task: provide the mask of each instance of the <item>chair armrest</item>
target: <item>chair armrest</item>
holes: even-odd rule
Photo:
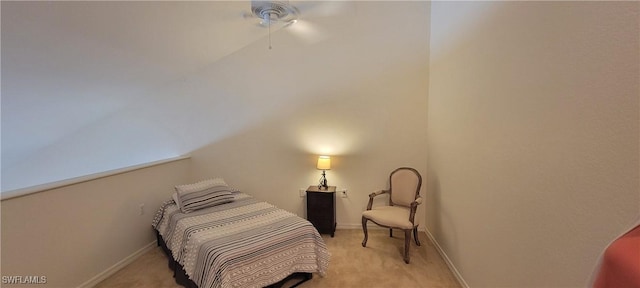
[[[419,195],[410,205],[410,222],[413,223],[414,223],[415,214],[417,209],[417,206],[421,204],[422,204],[422,199]]]
[[[390,191],[388,190],[379,190],[374,192],[370,194],[369,195],[369,201],[367,206],[367,210],[371,210],[372,209],[373,199],[377,196],[388,193]]]
[[[379,190],[374,192],[368,195],[370,196],[368,197],[373,198],[380,195],[385,194],[389,192],[389,190]]]

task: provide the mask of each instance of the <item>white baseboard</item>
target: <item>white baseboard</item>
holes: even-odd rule
[[[142,248],[118,262],[104,271],[78,286],[78,288],[88,288],[96,286],[99,283],[115,273],[141,256],[155,247],[157,243],[155,239],[154,241],[146,245]]]
[[[423,230],[425,231],[428,237],[434,245],[436,249],[443,259],[456,278],[460,285],[464,288],[469,288],[469,286],[464,279],[460,273],[450,259],[435,239],[428,229]]]

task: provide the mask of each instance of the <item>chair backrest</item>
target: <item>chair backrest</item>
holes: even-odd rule
[[[390,175],[390,201],[389,205],[396,205],[408,207],[414,200],[418,198],[422,182],[421,176],[416,169],[406,167],[402,167],[393,171]]]

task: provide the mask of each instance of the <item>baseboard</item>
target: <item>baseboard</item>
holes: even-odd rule
[[[131,263],[139,257],[151,250],[158,244],[155,240],[154,241],[146,245],[142,248],[118,262],[104,271],[78,286],[78,288],[88,288],[93,287],[126,266]]]
[[[428,229],[423,230],[425,231],[428,237],[435,247],[438,252],[444,260],[447,265],[454,275],[459,283],[463,288],[469,288],[469,286],[464,279],[453,263],[441,247],[433,236]]]

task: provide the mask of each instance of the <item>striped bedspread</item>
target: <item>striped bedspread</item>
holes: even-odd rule
[[[152,225],[160,234],[171,251],[175,260],[183,266],[189,278],[201,288],[216,287],[263,287],[278,282],[294,272],[317,272],[324,277],[329,261],[329,254],[323,240],[311,223],[293,214],[265,202],[261,202],[244,193],[234,193],[235,198],[233,202],[188,213],[182,213],[173,200],[165,202],[156,214]]]

